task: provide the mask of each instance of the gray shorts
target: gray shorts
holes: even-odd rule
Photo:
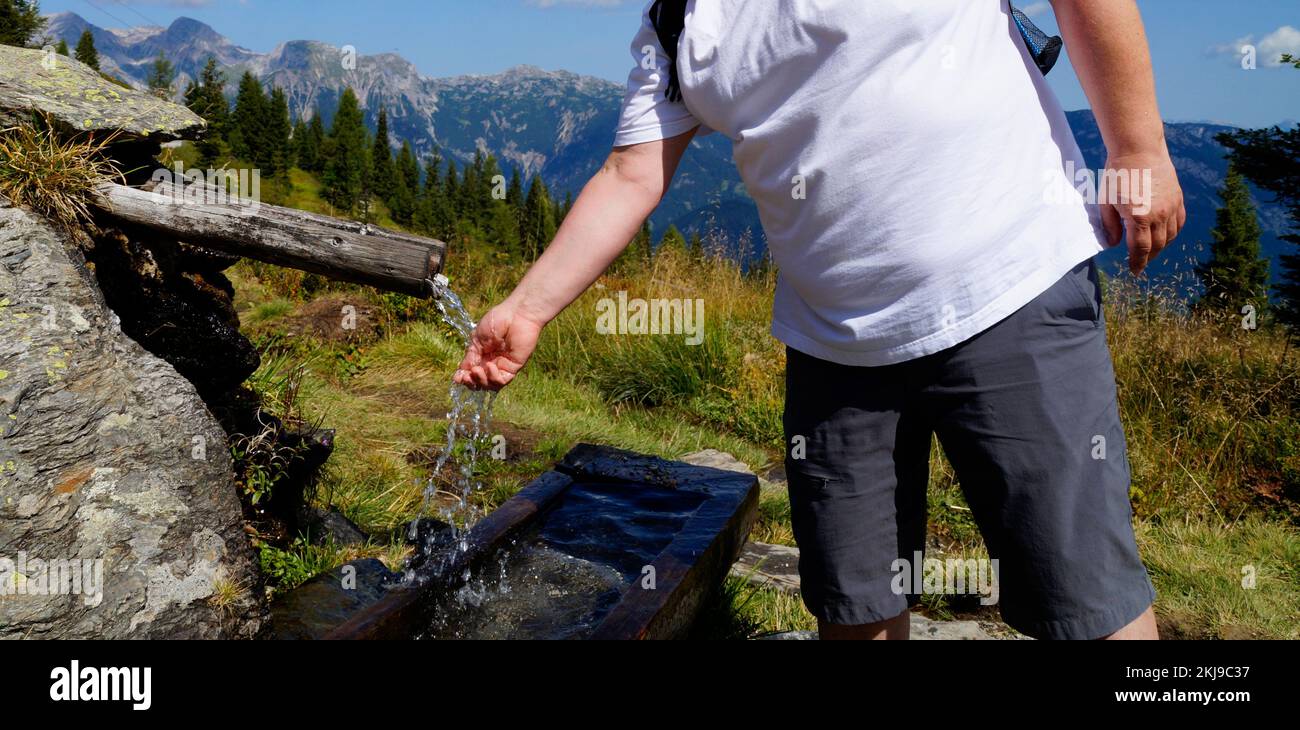
[[[1118,406],[1115,377],[1107,345],[1095,262],[1083,262],[1024,307],[978,335],[946,351],[886,367],[858,367],[835,364],[789,349],[784,425],[788,444],[804,446],[787,452],[786,467],[804,601],[813,614],[827,623],[854,625],[896,617],[917,600],[923,585],[898,580],[898,558],[912,563],[925,548],[928,471],[932,434],[936,434],[954,469],[990,553],[997,561],[999,604],[1005,622],[1036,638],[1083,639],[1102,637],[1128,624],[1153,603],[1155,593],[1136,548],[1129,497],[1129,467]]]

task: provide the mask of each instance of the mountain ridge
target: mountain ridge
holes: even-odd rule
[[[178,70],[177,90],[197,75],[210,55],[224,67],[232,99],[239,75],[248,69],[266,84],[283,88],[295,118],[308,118],[318,107],[327,126],[343,88],[350,87],[358,94],[370,129],[375,129],[379,108],[387,110],[392,145],[408,140],[422,160],[436,149],[462,166],[479,151],[496,155],[504,169],[517,166],[526,179],[541,173],[554,195],[577,194],[609,153],[624,91],[623,85],[603,79],[523,63],[495,74],[464,74],[447,77],[424,76],[412,62],[392,52],[356,56],[355,68],[344,68],[343,49],[317,40],[288,40],[264,54],[239,46],[201,21],[181,16],[165,28],[154,26],[117,30],[95,27],[73,12],[51,15],[47,33],[72,45],[85,29],[94,35],[104,69],[142,87],[158,51],[165,51]],[[733,246],[748,233],[752,242],[740,256],[759,255],[765,249],[758,214],[735,170],[729,140],[718,133],[694,140],[665,199],[650,218],[659,233],[672,224],[686,232],[716,226],[726,233]],[[1213,135],[1235,127],[1205,122],[1166,122],[1166,136],[1186,194],[1190,222],[1174,248],[1158,260],[1152,273],[1170,273],[1206,256],[1227,161]],[[1273,261],[1287,248],[1279,237],[1289,226],[1282,208],[1255,192],[1264,234],[1260,246]],[[1091,169],[1104,165],[1105,153],[1095,120],[1088,109],[1066,113]],[[1122,255],[1122,250],[1103,253],[1103,262],[1114,264]]]

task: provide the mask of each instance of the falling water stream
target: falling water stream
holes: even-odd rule
[[[482,484],[474,475],[482,442],[490,436],[491,414],[496,392],[474,391],[453,382],[449,389],[450,410],[447,414],[446,441],[425,486],[420,514],[426,514],[430,504],[440,493],[449,494],[446,489],[439,490],[438,477],[450,459],[457,458],[458,474],[451,487],[450,494],[454,500],[441,506],[438,516],[451,526],[457,549],[463,551],[466,547],[463,536],[477,518],[469,504],[469,498]],[[455,331],[463,347],[468,347],[475,325],[459,296],[452,290],[446,277],[439,275],[430,281],[433,291],[433,300],[442,320]],[[415,539],[419,532],[418,521],[411,524],[410,538]]]

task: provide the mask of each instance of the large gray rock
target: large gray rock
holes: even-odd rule
[[[105,637],[235,638],[256,636],[265,620],[260,581],[243,525],[224,434],[188,380],[126,336],[82,266],[79,254],[42,220],[0,199],[0,469],[0,637]],[[41,561],[59,561],[81,584],[55,584],[54,595],[45,595],[52,573]],[[95,595],[96,560],[102,560],[102,595]]]
[[[192,138],[206,127],[204,120],[185,107],[165,101],[145,92],[116,85],[89,67],[70,58],[40,50],[0,46],[0,112],[40,112],[75,130],[117,132],[134,139],[148,139],[156,142]]]
[[[751,541],[745,544],[737,561],[732,567],[730,574],[761,586],[768,587],[790,593],[800,593],[801,582],[798,570],[799,552],[797,548]]]

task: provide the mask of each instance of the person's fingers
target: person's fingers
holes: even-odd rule
[[[1177,216],[1177,227],[1180,232],[1185,227],[1187,216],[1185,205],[1185,201],[1180,201]]]
[[[480,388],[487,387],[488,383],[487,373],[481,365],[476,365],[470,369],[471,378],[474,385]]]
[[[1150,257],[1152,245],[1152,231],[1148,224],[1130,218],[1124,222],[1128,239],[1129,257],[1129,269],[1135,275],[1139,274],[1145,267]]]
[[[1100,205],[1103,225],[1107,235],[1109,245],[1113,247],[1119,243],[1124,231],[1122,218],[1118,210],[1113,205],[1105,204]]]
[[[1166,222],[1166,246],[1171,245],[1177,237],[1181,230],[1181,225],[1179,224],[1177,212],[1173,212]]]
[[[1166,221],[1160,220],[1151,222],[1151,250],[1148,256],[1148,262],[1153,261],[1167,245],[1168,239],[1168,232]]]
[[[509,373],[505,372],[498,368],[495,362],[490,361],[484,364],[491,386],[497,389],[503,387],[509,383],[512,377]]]

